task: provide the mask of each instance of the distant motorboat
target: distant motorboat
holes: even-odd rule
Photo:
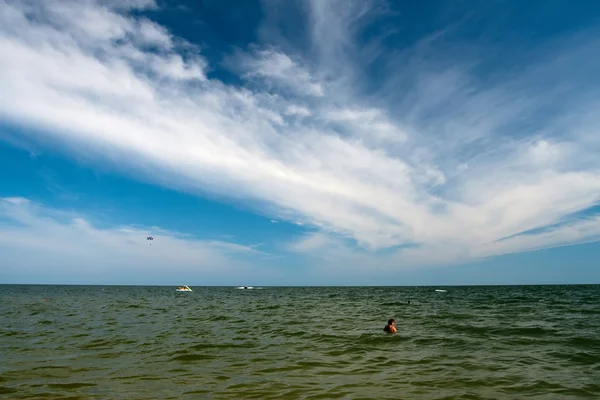
[[[237,287],[237,289],[254,289],[254,287],[248,286],[240,286],[242,287]]]
[[[436,292],[446,292],[446,290],[440,289],[435,289]]]
[[[187,286],[188,285],[184,285],[179,287],[175,290],[178,292],[192,292],[192,289]]]

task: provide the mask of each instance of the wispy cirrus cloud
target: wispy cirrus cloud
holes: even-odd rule
[[[311,76],[309,72],[295,60],[291,59],[288,55],[272,49],[258,50],[252,53],[243,53],[234,58],[231,64],[236,66],[242,76],[248,79],[261,78],[261,84],[265,86],[276,85],[286,89],[290,89],[297,94],[320,97],[325,95],[324,85]]]
[[[595,99],[600,92],[599,79],[585,79],[568,71],[585,72],[600,62],[588,56],[600,43],[593,35],[578,35],[534,53],[520,69],[485,79],[477,72],[486,59],[476,50],[460,53],[460,43],[446,43],[443,34],[432,35],[399,50],[382,40],[394,30],[381,31],[369,42],[360,38],[370,24],[391,11],[384,2],[308,2],[309,50],[293,52],[293,47],[259,43],[230,56],[237,61],[234,69],[245,84],[235,86],[206,76],[211,64],[196,47],[170,34],[167,28],[128,12],[134,7],[154,6],[153,2],[43,2],[3,0],[0,24],[0,91],[0,118],[36,129],[27,134],[98,162],[111,162],[118,170],[177,189],[208,191],[270,205],[271,218],[301,222],[319,229],[318,239],[303,239],[291,250],[325,255],[321,242],[352,255],[353,248],[334,239],[340,235],[369,250],[396,249],[377,259],[390,266],[451,262],[596,239],[598,222],[594,217],[555,227],[554,233],[523,236],[519,233],[551,224],[600,202],[600,160],[594,156],[600,148]],[[380,72],[375,78],[364,72],[377,63]]]

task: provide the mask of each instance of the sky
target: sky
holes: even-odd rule
[[[516,0],[471,1],[297,0],[248,0],[233,7],[221,1],[131,0],[0,0],[0,283],[163,285],[427,285],[600,283],[600,83],[600,6],[591,1],[524,2]]]

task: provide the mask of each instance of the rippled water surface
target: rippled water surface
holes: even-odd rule
[[[600,286],[448,287],[446,292],[434,291],[441,288],[273,288],[242,290],[234,288],[194,287],[192,293],[177,293],[172,287],[30,286],[3,285],[0,290],[0,398],[139,399],[250,398],[263,399],[393,398],[397,399],[600,398]],[[382,330],[390,316],[397,319],[397,335],[387,335]]]

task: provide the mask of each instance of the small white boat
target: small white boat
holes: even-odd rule
[[[184,285],[179,287],[175,290],[178,292],[190,292],[193,290],[191,289],[186,285]]]
[[[254,287],[250,286],[240,286],[242,287],[237,287],[237,289],[254,289]]]

